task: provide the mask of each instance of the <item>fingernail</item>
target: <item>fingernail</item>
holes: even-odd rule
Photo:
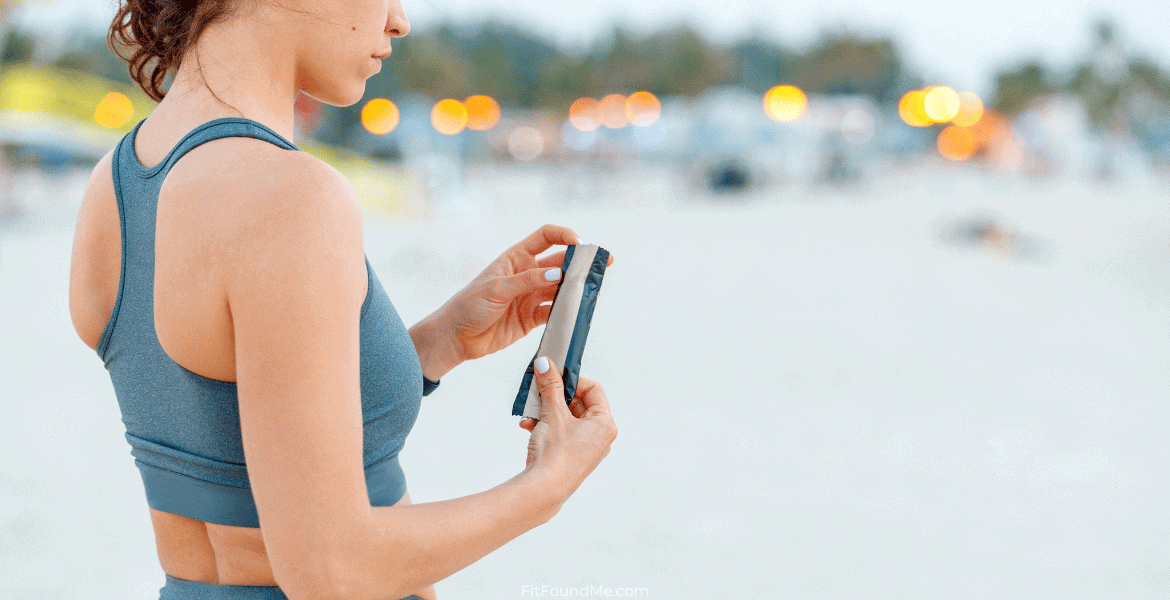
[[[545,357],[539,357],[534,363],[535,368],[538,373],[542,374],[546,373],[549,369],[549,360]]]
[[[583,242],[581,238],[579,236],[577,239],[577,244],[579,245],[583,245]]]
[[[554,281],[558,281],[561,277],[561,270],[559,267],[555,267],[546,271],[544,275],[545,280],[550,282]]]

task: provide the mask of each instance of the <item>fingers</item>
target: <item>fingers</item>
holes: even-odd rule
[[[512,248],[520,250],[532,256],[536,256],[554,245],[570,245],[578,243],[578,235],[570,228],[550,224],[546,224],[517,244]]]
[[[597,396],[599,393],[604,400],[604,393],[596,382],[587,379],[579,378],[579,383],[576,396],[573,401],[568,406],[570,414],[576,418],[581,418],[587,413],[589,406],[584,399],[583,395],[593,395],[592,401],[594,406],[597,404]],[[527,431],[531,432],[538,421],[529,417],[525,417],[519,422],[519,426]],[[599,409],[594,409],[596,414]]]
[[[580,400],[585,409],[580,418],[589,420],[598,425],[605,431],[610,443],[617,437],[618,431],[611,412],[603,387],[595,381],[579,377],[575,395],[574,401]]]
[[[513,275],[502,277],[493,282],[496,294],[503,300],[509,300],[525,294],[540,290],[548,290],[550,295],[555,293],[556,287],[563,277],[563,273],[559,267],[546,268],[540,267],[529,269]]]
[[[575,393],[575,397],[574,401],[580,400],[584,408],[584,415],[589,416],[596,414],[609,414],[610,411],[607,398],[604,390],[600,384],[592,380],[582,377],[578,377],[578,381]]]
[[[551,304],[541,304],[536,307],[533,312],[533,318],[534,326],[538,325],[547,324],[551,314],[552,306]]]
[[[539,357],[534,362],[534,371],[540,395],[541,405],[540,420],[544,421],[559,422],[568,418],[571,414],[564,400],[564,389],[559,367],[546,357]]]
[[[541,258],[537,259],[537,265],[541,267],[561,267],[564,262],[565,251],[562,250]]]

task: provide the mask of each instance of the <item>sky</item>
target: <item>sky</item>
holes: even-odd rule
[[[523,25],[567,47],[583,46],[618,24],[641,33],[686,23],[716,41],[730,41],[756,32],[801,50],[824,31],[849,31],[861,35],[883,35],[895,39],[906,61],[931,84],[945,84],[983,94],[992,92],[994,73],[1037,58],[1054,67],[1066,69],[1083,57],[1093,41],[1093,23],[1105,17],[1115,22],[1122,45],[1129,53],[1149,58],[1166,70],[1170,68],[1170,11],[1164,2],[1149,0],[987,0],[978,4],[965,0],[888,0],[881,2],[854,0],[591,0],[587,1],[513,0],[403,0],[407,14],[416,30],[441,22],[476,23],[492,16]],[[63,30],[72,23],[104,28],[116,9],[116,0],[42,0],[25,7],[25,21]]]

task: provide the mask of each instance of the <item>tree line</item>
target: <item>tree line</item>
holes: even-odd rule
[[[502,105],[564,113],[574,98],[646,90],[661,96],[694,96],[713,86],[738,86],[761,94],[776,84],[793,84],[811,94],[861,94],[884,106],[894,106],[903,93],[924,83],[905,63],[894,40],[884,37],[865,37],[843,32],[828,32],[803,50],[776,41],[755,36],[728,44],[715,44],[687,26],[640,35],[618,27],[583,51],[568,51],[528,30],[507,23],[490,21],[464,29],[448,24],[421,30],[395,41],[394,53],[367,83],[367,98],[418,93],[433,99],[485,94],[496,98]],[[1117,53],[1115,31],[1107,22],[1096,25],[1097,49],[1064,77],[1035,60],[997,73],[989,106],[1012,116],[1040,95],[1059,91],[1082,97],[1093,124],[1102,126],[1133,105],[1134,97],[1153,98],[1163,106],[1170,106],[1170,77],[1152,62],[1123,56],[1120,72],[1104,73],[1101,58]],[[107,48],[103,35],[72,35],[66,48],[51,60],[57,66],[86,71],[112,80],[130,83],[126,64]],[[2,61],[8,62],[35,58],[39,41],[29,33],[12,28],[3,38]],[[345,143],[341,136],[360,120],[361,103],[348,107],[326,107],[326,119],[339,126],[319,133],[339,137],[325,142]]]

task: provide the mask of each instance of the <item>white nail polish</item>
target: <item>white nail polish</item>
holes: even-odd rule
[[[534,367],[538,373],[542,374],[546,373],[549,369],[549,360],[545,357],[538,357],[534,363]]]
[[[551,282],[560,280],[561,276],[561,269],[558,267],[547,270],[544,274],[545,280]]]

